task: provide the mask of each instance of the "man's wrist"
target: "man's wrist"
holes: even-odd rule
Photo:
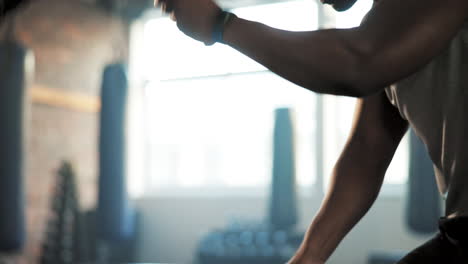
[[[224,33],[227,26],[236,16],[235,14],[226,11],[220,10],[215,19],[215,22],[213,26],[212,37],[213,44],[214,43],[224,43]]]

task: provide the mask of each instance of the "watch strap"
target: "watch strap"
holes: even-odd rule
[[[216,44],[216,42],[220,43],[224,43],[224,39],[223,41],[225,27],[229,22],[235,15],[232,13],[225,11],[221,10],[223,11],[220,11],[216,18],[212,34],[212,39]]]

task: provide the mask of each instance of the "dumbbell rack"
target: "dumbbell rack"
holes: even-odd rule
[[[299,247],[305,232],[297,234],[293,231],[298,219],[296,195],[295,176],[294,133],[291,110],[287,108],[277,108],[275,112],[275,118],[273,140],[272,175],[270,205],[267,220],[263,223],[253,223],[239,222],[217,231],[210,232],[202,238],[197,251],[198,260],[199,264],[284,264],[291,258]]]
[[[271,228],[266,225],[246,226],[229,227],[223,230],[214,231],[204,236],[197,250],[197,260],[198,264],[217,264],[221,263],[226,264],[284,264],[291,258],[298,248],[302,240],[303,234],[296,234],[292,232]]]
[[[78,215],[79,211],[73,170],[69,163],[64,162],[59,170],[57,174],[57,179],[53,191],[53,195],[51,201],[51,209],[48,220],[44,240],[42,246],[42,252],[40,262],[42,264],[69,264],[76,263],[77,258],[76,254],[78,247],[77,239]]]

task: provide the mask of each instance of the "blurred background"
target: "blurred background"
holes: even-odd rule
[[[344,145],[351,126],[355,102],[353,98],[317,95],[280,78],[252,60],[222,44],[206,47],[180,33],[174,23],[145,0],[36,0],[7,15],[0,25],[1,103],[0,120],[5,131],[0,134],[4,167],[0,169],[0,229],[0,263],[105,263],[150,262],[199,264],[210,263],[282,263],[292,255],[323,199],[334,164]],[[441,209],[434,183],[411,183],[413,167],[420,175],[413,178],[425,182],[432,179],[431,167],[415,137],[408,133],[401,143],[389,169],[379,198],[366,216],[346,238],[328,263],[389,263],[424,241],[433,233]],[[372,0],[361,0],[349,11],[337,13],[313,0],[226,0],[219,3],[239,16],[283,29],[301,31],[333,27],[348,28],[357,26],[372,4]],[[407,196],[410,188],[414,189],[417,196]]]

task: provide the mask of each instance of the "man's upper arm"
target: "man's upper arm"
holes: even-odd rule
[[[357,64],[360,69],[355,77],[357,84],[365,89],[364,94],[370,94],[406,77],[425,65],[445,47],[460,29],[468,15],[468,0],[381,0],[374,7],[359,27],[349,31],[349,39],[353,49],[359,54]]]
[[[376,158],[375,161],[382,166],[382,169],[386,169],[392,159],[393,155],[408,127],[408,122],[401,117],[397,109],[391,105],[384,92],[379,93],[368,97],[358,99],[353,125],[348,142],[347,147],[354,147],[358,148],[367,155],[371,154]]]

